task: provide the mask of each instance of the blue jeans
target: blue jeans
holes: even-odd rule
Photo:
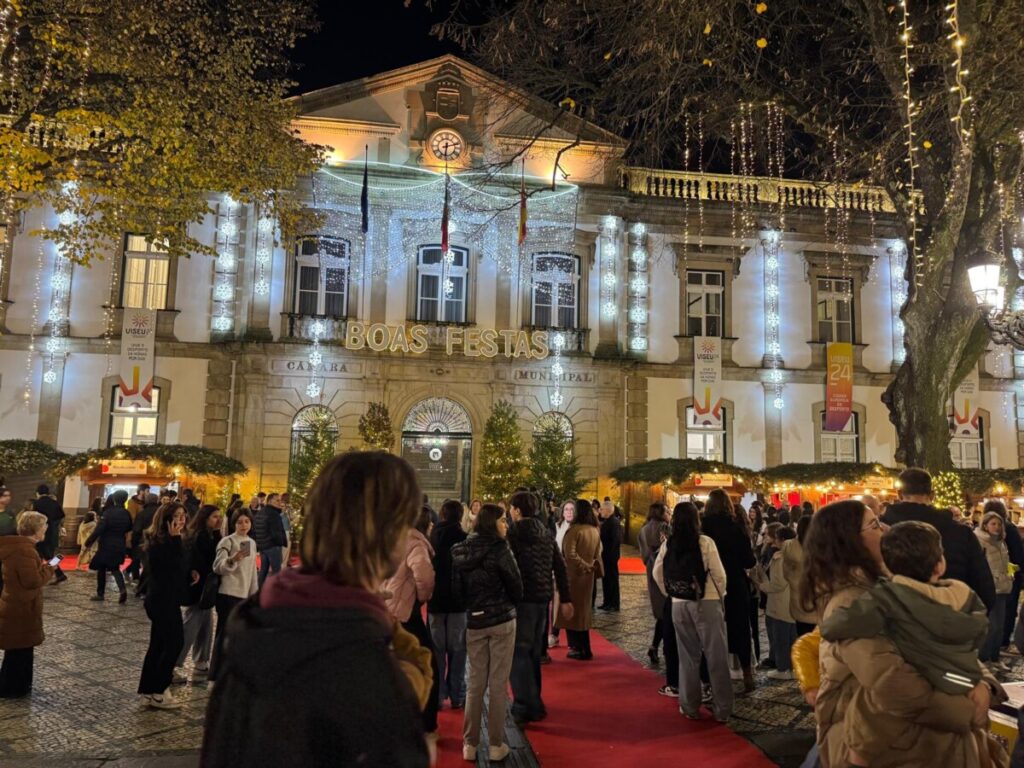
[[[791,656],[791,649],[797,638],[796,624],[769,617],[766,617],[767,624],[775,666],[778,671],[783,672],[791,671],[792,667]]]
[[[270,547],[260,552],[260,568],[258,576],[258,582],[261,588],[267,577],[268,572],[275,574],[281,570],[282,564],[282,547]]]
[[[450,700],[453,706],[464,706],[466,694],[466,663],[467,659],[466,642],[467,617],[465,612],[451,613],[428,614],[430,630],[437,657],[440,674],[440,681],[438,703],[439,709],[446,698]]]
[[[517,619],[515,645],[510,680],[514,700],[512,707],[513,715],[534,719],[542,718],[547,713],[541,698],[541,659],[546,649],[547,603],[519,603],[516,608]]]
[[[819,747],[816,742],[812,747],[801,766],[801,768],[819,768],[821,764],[819,756]]]
[[[1001,643],[1004,629],[1005,619],[1010,594],[996,594],[996,600],[988,615],[990,626],[988,634],[981,648],[979,657],[982,662],[991,662],[999,660]]]

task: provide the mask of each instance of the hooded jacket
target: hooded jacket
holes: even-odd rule
[[[521,602],[545,604],[552,600],[556,583],[561,603],[571,603],[565,562],[550,531],[543,521],[536,517],[525,517],[513,525],[509,533],[509,544],[515,557],[523,583],[523,597]]]
[[[1010,559],[1005,532],[1009,524],[996,512],[990,512],[983,516],[982,523],[975,533],[985,555],[993,579],[996,595],[1010,594],[1014,581],[1009,572]],[[992,519],[999,520],[1004,531],[1004,536],[994,536],[986,531],[986,525]]]
[[[830,642],[885,635],[894,643],[901,657],[918,670],[937,690],[954,695],[967,694],[983,677],[978,657],[978,652],[987,634],[989,625],[984,604],[964,583],[950,580],[931,584],[897,575],[891,580],[882,580],[847,607],[838,609],[821,623],[821,637]]]
[[[381,599],[363,589],[334,584],[319,574],[289,568],[268,579],[261,594],[241,604],[228,621],[219,677],[207,709],[200,764],[201,768],[233,768],[240,765],[274,764],[302,766],[358,766],[368,768],[426,768],[430,762],[423,736],[418,701],[392,647],[395,625]]]
[[[132,531],[132,520],[125,506],[128,496],[126,491],[116,491],[112,496],[113,505],[104,512],[96,528],[86,543],[87,547],[98,541],[98,549],[90,564],[91,570],[120,568],[125,558],[127,550],[125,536]]]
[[[881,521],[891,526],[907,520],[915,520],[931,524],[940,532],[947,568],[944,578],[963,582],[977,594],[989,609],[995,604],[995,590],[991,573],[979,543],[970,528],[957,523],[949,512],[941,511],[929,505],[910,502],[901,502],[890,506]]]
[[[463,529],[461,523],[453,520],[441,520],[432,530],[430,540],[434,550],[433,564],[435,573],[435,584],[433,594],[428,604],[428,610],[431,614],[460,613],[465,612],[465,604],[455,600],[452,589],[452,548],[467,538],[467,534]]]
[[[455,599],[465,603],[467,614],[467,629],[484,629],[516,619],[515,605],[523,601],[523,583],[516,561],[506,541],[498,537],[473,533],[463,542],[452,548],[452,586]]]
[[[433,593],[435,582],[435,575],[432,563],[433,549],[425,536],[418,530],[412,528],[407,538],[406,552],[394,575],[383,583],[382,589],[392,595],[386,602],[389,610],[398,621],[404,623],[410,620],[413,610],[417,603],[422,604],[427,602]]]

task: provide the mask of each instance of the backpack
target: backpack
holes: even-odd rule
[[[699,546],[694,550],[679,555],[673,549],[670,539],[663,565],[663,572],[666,591],[670,597],[685,600],[702,600],[705,594],[705,586],[708,575]]]

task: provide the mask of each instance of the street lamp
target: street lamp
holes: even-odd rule
[[[971,287],[984,319],[991,332],[993,341],[998,344],[1008,344],[1018,349],[1024,349],[1024,310],[1006,310],[1005,305],[1005,288],[1000,284],[1001,276],[1001,260],[997,254],[985,252],[976,261],[974,265],[968,268],[968,276]],[[1018,261],[1018,268],[1024,273],[1023,265]],[[1014,253],[1015,262],[1018,256]]]

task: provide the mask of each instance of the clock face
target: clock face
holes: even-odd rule
[[[460,157],[464,150],[464,143],[462,137],[453,130],[443,129],[434,133],[430,141],[430,149],[434,156],[439,160],[453,161]]]

